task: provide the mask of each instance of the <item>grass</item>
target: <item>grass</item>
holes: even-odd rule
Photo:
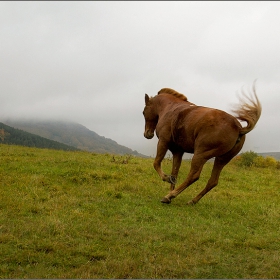
[[[205,185],[209,177],[212,166],[211,162],[206,164],[199,181],[188,188],[168,205],[161,204],[160,199],[168,193],[169,185],[161,181],[152,166],[153,159],[144,159],[133,157],[92,154],[87,152],[69,152],[4,145],[0,145],[0,278],[9,278],[159,278],[280,278],[280,272],[280,208],[279,203],[280,169],[242,168],[230,163],[223,171],[218,186],[210,192],[196,206],[186,206],[187,201],[194,197]],[[179,182],[183,181],[189,169],[190,161],[184,161],[178,178]],[[167,173],[171,170],[171,160],[165,159],[162,166]]]

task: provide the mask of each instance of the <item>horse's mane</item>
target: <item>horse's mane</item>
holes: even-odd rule
[[[165,94],[170,94],[184,101],[188,101],[187,97],[184,95],[172,89],[168,88],[163,88],[158,92],[158,96],[160,94],[167,93]]]

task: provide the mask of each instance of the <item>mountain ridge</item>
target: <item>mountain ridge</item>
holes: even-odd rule
[[[109,138],[104,137],[99,135],[95,132],[90,130],[84,126],[80,124],[73,122],[69,121],[47,120],[24,120],[8,119],[4,122],[10,126],[19,129],[38,135],[45,138],[65,144],[76,148],[82,150],[99,153],[125,154],[129,154],[141,157],[149,157],[139,153],[135,150],[133,150],[125,146],[119,144],[115,141]]]

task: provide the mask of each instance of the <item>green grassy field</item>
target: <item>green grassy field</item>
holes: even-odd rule
[[[131,157],[94,154],[86,152],[69,152],[4,145],[0,145],[0,278],[161,278],[280,278],[280,169],[242,168],[230,163],[223,171],[218,186],[210,192],[194,207],[185,204],[204,187],[210,175],[212,163],[207,163],[204,168],[200,180],[188,188],[168,205],[160,203],[160,199],[169,191],[169,185],[161,181],[152,166],[153,160]],[[189,169],[190,161],[184,161],[179,174],[179,183],[183,181]],[[171,160],[165,159],[163,165],[164,170],[169,173],[171,169]]]

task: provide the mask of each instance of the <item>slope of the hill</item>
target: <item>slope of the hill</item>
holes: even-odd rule
[[[127,147],[118,144],[117,142],[99,135],[93,131],[90,130],[83,125],[71,122],[61,121],[52,121],[18,120],[10,120],[5,120],[5,123],[13,127],[27,131],[31,133],[39,135],[45,138],[69,145],[81,150],[99,153],[126,154],[131,154],[136,156],[147,157]]]
[[[77,148],[52,140],[27,132],[22,130],[11,127],[0,122],[0,143],[3,144],[17,145],[24,146],[42,148],[46,148],[60,150],[64,150],[71,151],[78,150]]]

